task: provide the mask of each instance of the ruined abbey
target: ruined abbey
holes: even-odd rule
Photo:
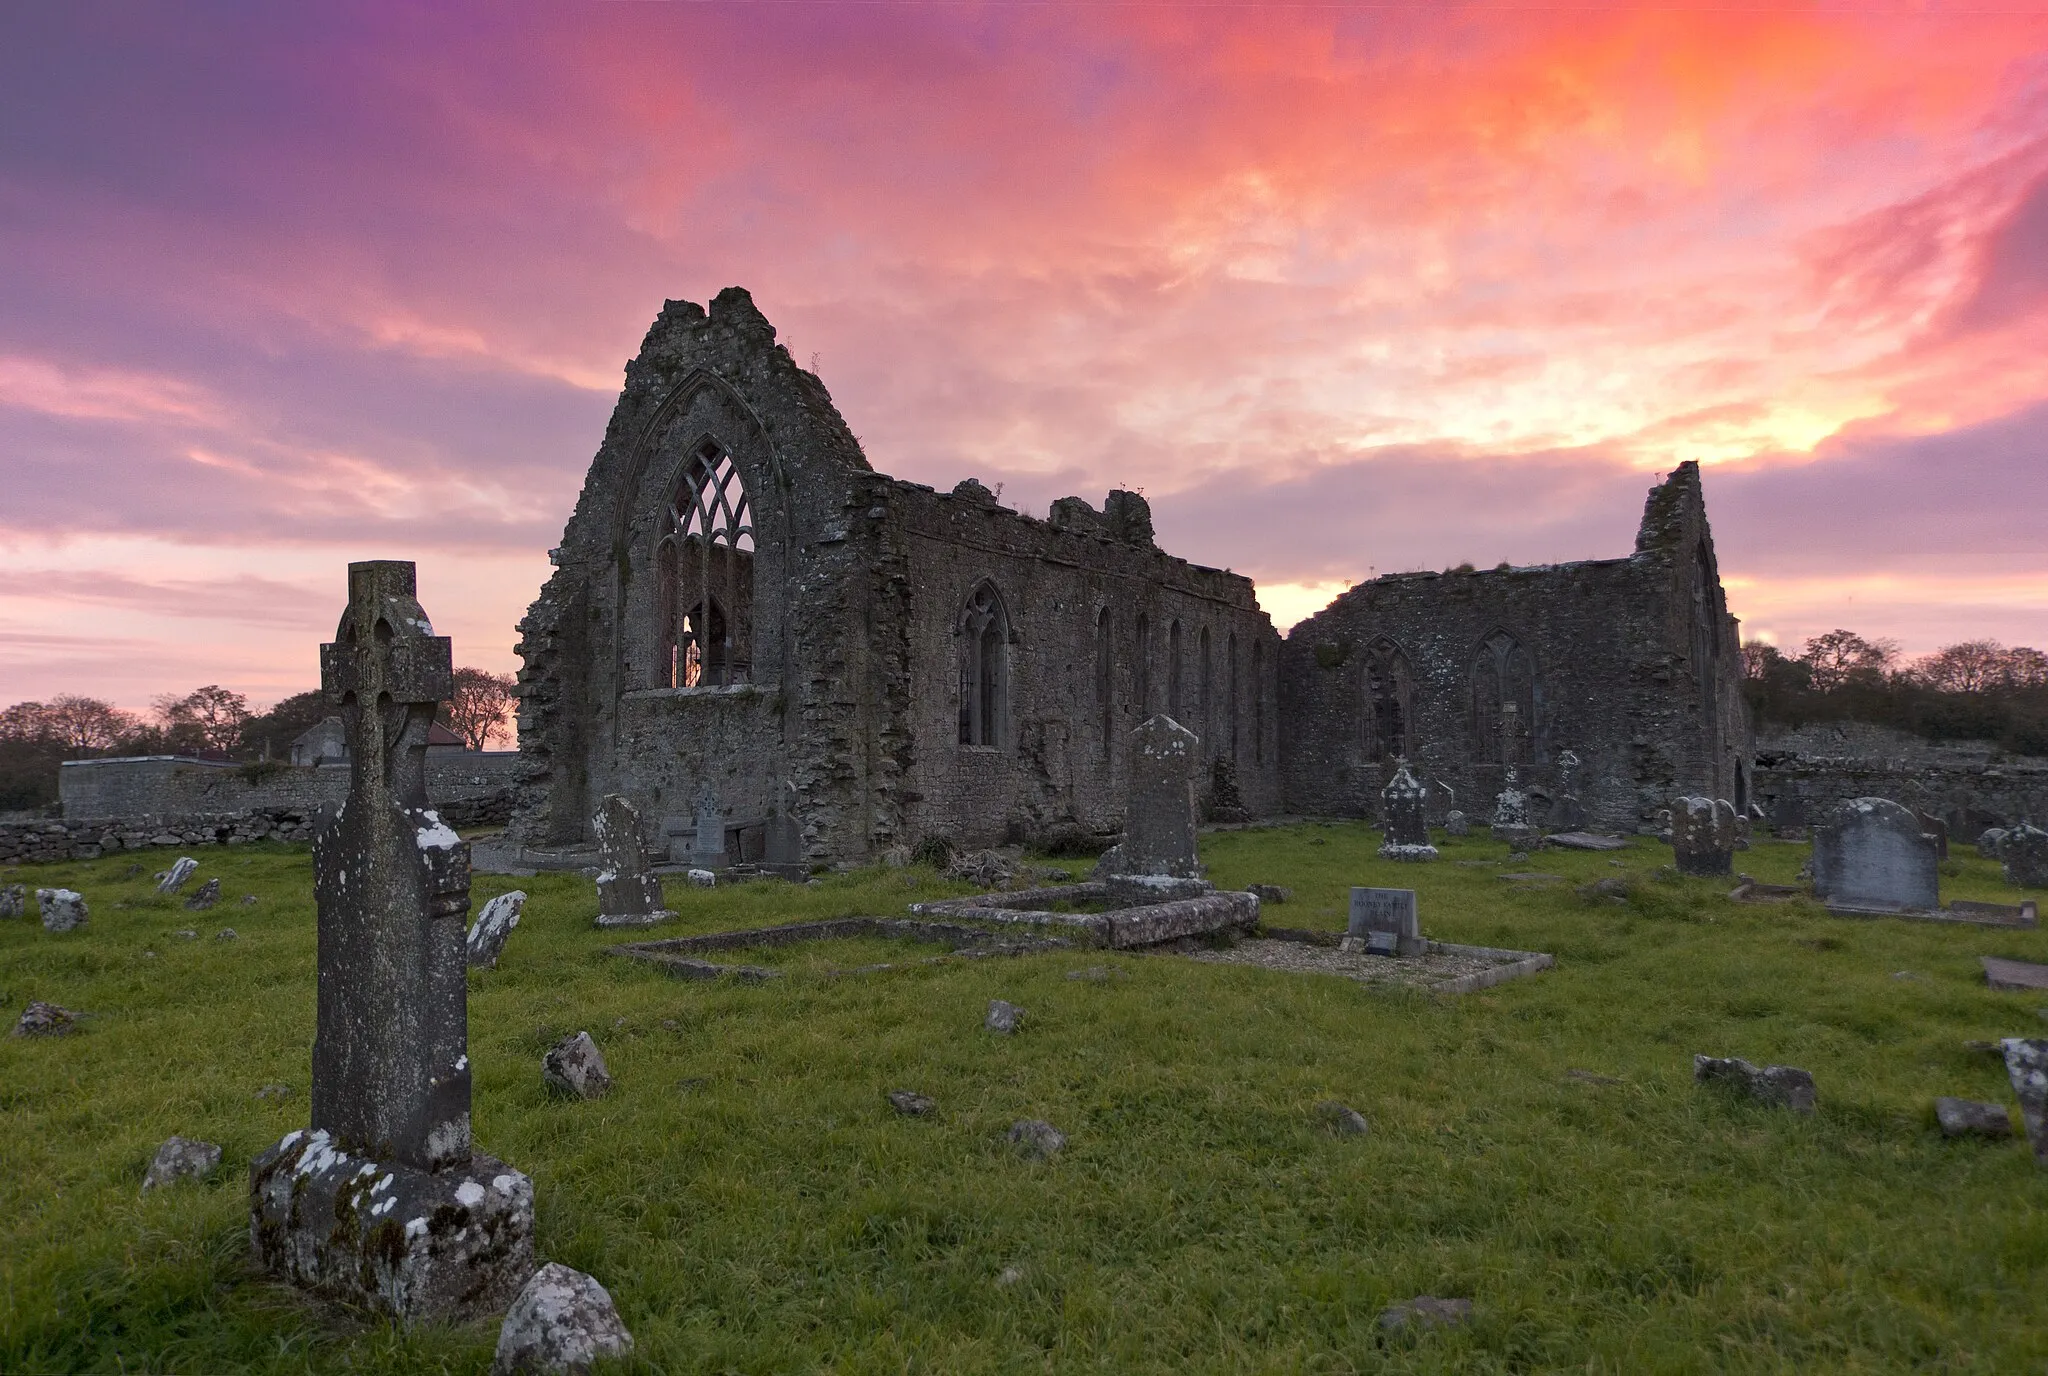
[[[555,570],[520,625],[522,777],[511,835],[535,851],[584,843],[598,800],[614,792],[636,801],[656,847],[693,836],[700,814],[721,817],[737,860],[857,861],[937,836],[968,846],[1119,830],[1131,732],[1161,711],[1199,736],[1221,807],[1256,817],[1292,812],[1372,815],[1397,756],[1437,786],[1431,808],[1484,812],[1511,766],[1540,805],[1564,794],[1556,771],[1564,751],[1581,762],[1572,788],[1593,823],[1633,831],[1684,790],[1744,800],[1749,756],[1734,625],[1722,596],[1696,468],[1685,464],[1652,493],[1633,555],[1545,568],[1391,576],[1361,585],[1281,640],[1244,576],[1188,563],[1158,548],[1143,498],[1112,491],[1101,507],[1064,497],[1042,521],[1006,507],[973,478],[944,493],[875,472],[820,381],[796,364],[744,290],[726,289],[708,309],[671,300],[645,337],[553,560]]]

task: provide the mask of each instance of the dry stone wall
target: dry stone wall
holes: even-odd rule
[[[1968,843],[1987,828],[2048,819],[2048,758],[2008,755],[1990,742],[1935,743],[1882,727],[1857,723],[1834,723],[1775,733],[1758,742],[1754,793],[1773,829],[1794,830],[1820,825],[1837,806],[1859,797],[1881,797],[1942,819],[1955,839]]]

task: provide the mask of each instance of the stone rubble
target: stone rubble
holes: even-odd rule
[[[898,1114],[906,1116],[926,1116],[936,1108],[935,1100],[925,1095],[911,1090],[889,1090],[885,1097],[890,1105]]]

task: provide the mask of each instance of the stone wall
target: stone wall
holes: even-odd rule
[[[1390,575],[1359,585],[1290,632],[1282,659],[1283,756],[1288,809],[1313,814],[1375,816],[1398,749],[1432,785],[1431,820],[1455,806],[1484,821],[1512,760],[1541,822],[1560,787],[1557,756],[1568,749],[1580,760],[1572,788],[1592,825],[1625,832],[1647,825],[1676,794],[1701,793],[1745,804],[1750,766],[1747,715],[1740,693],[1738,635],[1720,589],[1696,466],[1687,463],[1649,494],[1635,553],[1625,558],[1535,567]]]
[[[1814,825],[1838,802],[1858,797],[1883,797],[1942,818],[1957,841],[1970,842],[1985,828],[2048,818],[2048,758],[2008,755],[1991,742],[1932,742],[1887,728],[1859,723],[1832,723],[1769,733],[1757,745],[1754,790],[1771,826],[1790,830]]]
[[[60,797],[67,822],[164,816],[218,816],[286,811],[310,812],[346,797],[349,773],[347,766],[242,765],[172,756],[148,756],[66,761],[60,771]],[[427,751],[427,796],[444,810],[460,803],[469,813],[496,812],[500,822],[510,813],[512,790],[519,773],[518,752],[473,752],[448,748]]]

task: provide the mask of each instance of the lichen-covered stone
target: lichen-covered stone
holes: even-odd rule
[[[1020,1027],[1025,1015],[1025,1010],[1006,1001],[998,999],[990,1002],[985,1016],[984,1025],[987,1030],[1003,1035],[1014,1033]]]
[[[20,884],[0,886],[0,919],[20,919],[26,915],[27,895],[25,886]]]
[[[559,1093],[581,1099],[598,1098],[610,1089],[612,1081],[601,1053],[586,1031],[580,1031],[557,1042],[543,1057],[542,1076],[545,1086]]]
[[[1951,1097],[1940,1097],[1935,1100],[1936,1120],[1945,1138],[1976,1137],[2000,1139],[2011,1136],[2012,1130],[2008,1110],[2001,1104],[1972,1101]]]
[[[886,1100],[896,1112],[905,1116],[927,1116],[936,1108],[935,1101],[930,1097],[914,1091],[904,1090],[891,1090],[886,1093]]]
[[[31,1001],[12,1030],[11,1035],[18,1037],[65,1035],[74,1029],[76,1014],[55,1004],[43,1001]]]
[[[1428,793],[1428,787],[1412,773],[1406,759],[1397,759],[1394,775],[1382,791],[1383,843],[1379,851],[1381,858],[1405,861],[1427,861],[1436,859],[1438,853],[1430,841],[1425,812]]]
[[[88,907],[82,895],[75,891],[61,888],[40,888],[35,891],[40,919],[45,930],[53,933],[71,931],[85,926],[89,919]]]
[[[2026,888],[2048,888],[2048,832],[2023,821],[2006,834],[1999,843],[1998,854],[2003,866],[2003,873],[2007,883]]]
[[[466,941],[466,958],[469,968],[494,968],[512,931],[519,925],[527,896],[523,891],[515,890],[498,896],[486,903],[468,934]]]
[[[145,1191],[167,1185],[184,1178],[204,1179],[212,1175],[220,1163],[222,1150],[219,1145],[172,1136],[159,1147],[147,1171],[142,1187]]]
[[[395,1316],[403,1321],[461,1321],[503,1312],[533,1272],[533,1190],[529,1178],[487,1155],[473,1153],[464,1166],[433,1172],[345,1150],[325,1131],[294,1131],[259,1156],[251,1167],[251,1238],[257,1262],[270,1273],[325,1297]]]
[[[2037,1165],[2048,1167],[2048,1038],[2008,1038],[2001,1042],[2009,1080],[2019,1101],[2023,1122]]]
[[[624,1358],[635,1346],[607,1290],[589,1275],[552,1261],[539,1269],[516,1296],[501,1326],[491,1376],[584,1376],[600,1357]]]
[[[158,895],[168,896],[177,892],[197,868],[198,862],[190,857],[180,857],[169,870],[163,873],[157,885],[156,891]]]
[[[668,921],[675,915],[665,908],[660,877],[652,872],[641,833],[641,814],[628,799],[616,794],[606,796],[592,822],[601,862],[596,880],[599,902],[596,923],[599,927],[646,926]]]
[[[1037,1160],[1048,1160],[1063,1150],[1067,1142],[1066,1136],[1045,1120],[1018,1120],[1005,1135],[1008,1141],[1027,1157]]]
[[[209,909],[218,903],[221,895],[221,880],[217,876],[209,879],[184,902],[185,909],[197,911]]]
[[[1693,796],[1682,796],[1672,800],[1670,834],[1676,868],[1683,874],[1708,877],[1730,875],[1737,841],[1737,813],[1727,800]]]
[[[1369,1134],[1369,1124],[1363,1115],[1356,1110],[1338,1101],[1328,1100],[1315,1105],[1315,1114],[1327,1131],[1340,1136],[1363,1136]]]
[[[1472,1321],[1474,1306],[1470,1299],[1421,1296],[1390,1307],[1379,1315],[1379,1326],[1390,1332],[1398,1332],[1462,1326]]]
[[[1812,1114],[1816,1108],[1816,1088],[1811,1074],[1803,1069],[1786,1066],[1758,1067],[1740,1058],[1719,1058],[1695,1055],[1695,1080],[1702,1084],[1718,1083],[1732,1085],[1757,1101],[1788,1109],[1801,1114]]]

